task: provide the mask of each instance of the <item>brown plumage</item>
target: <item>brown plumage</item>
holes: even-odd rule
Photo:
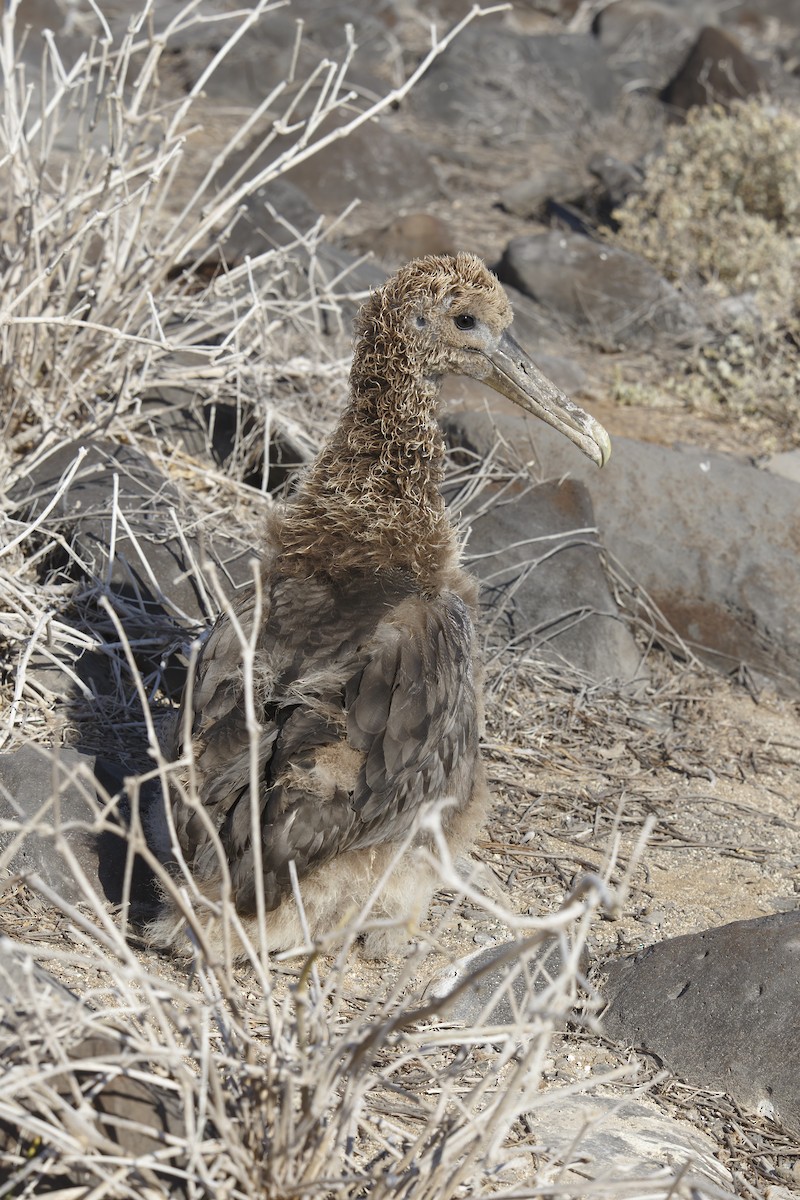
[[[293,859],[312,934],[331,929],[359,908],[422,813],[435,805],[454,853],[466,846],[482,816],[487,796],[479,745],[482,717],[481,685],[472,624],[477,589],[474,579],[459,567],[458,545],[440,492],[445,447],[435,418],[441,381],[448,372],[476,377],[557,427],[601,466],[610,453],[606,432],[547,381],[506,332],[513,316],[504,290],[477,257],[461,254],[412,261],[369,298],[357,318],[350,400],[337,427],[288,504],[270,521],[255,667],[261,861],[269,946],[280,949],[302,940],[288,870]],[[180,847],[201,891],[212,900],[219,895],[221,875],[212,825],[228,863],[235,904],[247,927],[256,921],[257,903],[250,791],[251,762],[239,637],[230,619],[221,617],[203,648],[178,724],[179,736],[190,713],[192,767],[183,785],[196,790],[203,812],[176,794],[172,808]],[[411,917],[427,904],[435,883],[411,859],[396,870],[381,900],[384,915]],[[150,929],[155,943],[174,943],[181,923],[169,906]],[[250,593],[236,603],[236,616],[246,636],[252,631],[257,597]],[[383,955],[398,935],[381,929],[368,938],[368,953]]]

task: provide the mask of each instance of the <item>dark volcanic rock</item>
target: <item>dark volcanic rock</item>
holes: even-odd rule
[[[395,211],[403,206],[417,205],[438,197],[440,190],[436,174],[428,154],[419,142],[391,129],[388,119],[363,125],[344,138],[317,152],[309,160],[291,169],[286,178],[295,186],[299,187],[323,213],[336,216],[355,199],[392,206]],[[320,127],[319,136],[324,134],[327,127]]]
[[[678,66],[693,38],[701,20],[693,6],[692,11],[660,3],[655,0],[616,0],[601,9],[593,19],[592,31],[612,61],[617,74],[629,79],[639,79],[643,76],[657,86],[663,86]]]
[[[140,420],[136,423],[137,430],[144,428],[152,436],[194,458],[222,467],[233,450],[239,423],[235,407],[215,404],[204,406],[193,388],[164,385],[145,392],[139,399]]]
[[[662,942],[631,958],[616,961],[608,967],[607,1008],[603,1022],[608,1036],[654,1053],[673,1072],[696,1086],[723,1089],[742,1105],[800,1130],[800,1039],[797,1032],[800,1007],[800,915],[800,911],[744,921]]]
[[[416,140],[392,130],[390,114],[379,121],[368,122],[314,154],[273,181],[254,191],[234,228],[231,245],[239,254],[244,245],[249,253],[260,252],[274,245],[285,245],[292,237],[268,209],[272,208],[303,233],[312,226],[317,212],[336,217],[355,199],[391,206],[391,210],[422,204],[439,196],[440,190],[436,172],[424,147]],[[281,151],[273,144],[259,152],[261,137],[256,137],[227,159],[216,180],[221,187],[252,157],[245,178],[253,179],[272,164]],[[328,118],[315,132],[314,143],[343,126],[353,113]]]
[[[196,460],[207,463],[255,488],[280,492],[290,473],[308,458],[308,444],[275,421],[270,431],[269,447],[266,455],[262,435],[263,426],[254,428],[258,416],[247,412],[247,406],[205,399],[191,386],[163,385],[148,389],[140,394],[134,428],[147,434],[170,452],[175,449]],[[235,530],[211,526],[196,540],[194,533],[196,526],[192,520],[187,537],[190,545],[197,546],[202,564],[207,558],[214,561],[228,578],[231,588],[250,580],[243,541],[234,537]],[[358,271],[352,283],[339,252],[332,247],[322,246],[315,264],[315,285],[321,289],[323,273],[327,270],[339,280],[339,288],[356,290],[362,280],[362,273]],[[261,269],[258,263],[251,265],[252,278],[259,279]],[[323,317],[332,318],[336,302],[331,302]],[[343,308],[348,303],[343,294],[336,299]],[[264,476],[265,465],[268,469],[267,480]]]
[[[98,439],[85,443],[64,444],[36,465],[13,486],[9,496],[19,520],[29,523],[48,505],[82,448],[88,450],[70,484],[48,516],[42,529],[58,536],[40,567],[43,579],[62,589],[64,622],[117,649],[107,651],[82,649],[80,637],[59,652],[60,658],[36,647],[28,665],[28,677],[60,700],[82,693],[84,699],[121,692],[120,662],[125,662],[116,628],[102,601],[107,596],[124,628],[139,670],[171,695],[178,696],[185,676],[182,655],[191,632],[216,616],[213,588],[202,570],[208,562],[214,566],[219,585],[230,595],[252,579],[253,548],[236,529],[187,513],[180,492],[145,455],[128,446]],[[74,591],[70,602],[65,584]],[[73,672],[85,686],[76,685]]]
[[[423,118],[441,123],[451,133],[515,137],[581,127],[590,116],[611,111],[618,89],[601,47],[590,35],[578,34],[528,36],[481,21],[467,28],[438,59],[411,94],[409,104]]]
[[[592,31],[607,51],[614,52],[624,51],[627,56],[636,56],[645,51],[653,56],[657,53],[663,55],[673,49],[672,42],[682,39],[686,45],[692,38],[692,15],[679,5],[674,6],[654,0],[616,0],[613,4],[607,6],[597,12],[592,21]]]
[[[116,1154],[133,1160],[126,1170],[126,1183],[138,1194],[167,1194],[149,1190],[159,1177],[169,1180],[169,1195],[185,1195],[187,1190],[176,1172],[163,1168],[163,1149],[167,1137],[179,1143],[190,1136],[191,1123],[179,1096],[123,1029],[99,1022],[81,1000],[7,938],[3,938],[0,956],[0,1064],[8,1071],[26,1062],[36,1062],[37,1071],[15,1072],[20,1084],[7,1083],[4,1094],[6,1113],[13,1112],[14,1105],[34,1118],[42,1117],[43,1146],[25,1132],[27,1121],[12,1122],[0,1118],[0,1150],[3,1154],[3,1182],[10,1182],[9,1153],[22,1151],[21,1177],[29,1188],[36,1180],[39,1154],[47,1181],[40,1194],[50,1191],[60,1180],[66,1184],[98,1182],[90,1155],[64,1155],[73,1160],[59,1171],[57,1146],[48,1145],[46,1134],[55,1094],[67,1108],[81,1106],[81,1142],[92,1125],[115,1148]],[[109,1172],[108,1160],[98,1159],[98,1174]],[[154,1156],[160,1149],[162,1166]],[[67,1121],[60,1128],[71,1128]]]
[[[319,295],[325,297],[325,304],[320,306],[320,317],[323,333],[345,336],[350,344],[353,319],[363,303],[364,297],[371,289],[379,287],[386,281],[388,272],[374,260],[362,260],[347,250],[337,246],[323,243],[316,250],[313,263],[313,281],[309,286]],[[265,275],[265,284],[269,284],[269,269]],[[254,276],[258,282],[259,272],[255,271]]]
[[[560,435],[537,422],[518,417],[465,413],[458,416],[459,438],[482,455],[494,445],[498,430],[512,446],[532,440],[548,477],[559,478],[566,472],[586,485],[593,502],[596,521],[606,548],[653,600],[672,627],[703,657],[722,670],[733,670],[743,663],[770,676],[789,691],[797,691],[800,674],[800,612],[797,605],[800,532],[797,517],[800,495],[797,485],[726,454],[690,447],[675,449],[615,437],[611,462],[601,472]]]
[[[741,100],[762,90],[762,78],[757,64],[744,53],[738,43],[726,32],[713,26],[706,26],[701,31],[683,63],[661,93],[660,98],[672,108],[684,112],[695,106],[718,104],[728,105],[732,100]]]
[[[458,248],[451,227],[438,216],[424,212],[412,212],[394,219],[388,225],[361,231],[345,239],[348,249],[361,253],[373,253],[387,269],[394,270],[409,260],[431,254],[455,254]]]
[[[98,439],[84,445],[88,451],[69,486],[48,518],[47,527],[63,534],[73,553],[64,561],[51,564],[53,569],[75,577],[105,580],[113,593],[132,599],[141,610],[143,621],[164,615],[181,622],[194,623],[209,619],[204,597],[193,576],[189,559],[178,535],[170,510],[181,511],[181,499],[175,487],[147,457],[130,447]],[[64,444],[21,479],[9,495],[21,520],[30,521],[42,511],[57,490],[62,476],[73,462],[84,443]],[[189,540],[198,560],[213,559],[226,565],[220,572],[221,583],[228,577],[241,584],[252,577],[249,565],[252,549],[232,543],[226,532],[209,530],[205,539],[196,531]],[[114,476],[118,477],[117,504],[133,535],[114,519]]]
[[[629,684],[641,674],[641,655],[615,603],[602,563],[602,551],[589,492],[580,484],[570,480],[548,482],[526,490],[521,486],[499,492],[489,511],[472,518],[466,561],[483,583],[483,594],[501,615],[510,640],[530,643],[539,656],[557,664],[567,663],[599,682],[613,680]],[[460,418],[452,415],[442,422],[452,442],[458,445]],[[488,499],[485,490],[480,497],[481,505]]]
[[[661,338],[684,340],[698,336],[701,321],[694,307],[644,260],[627,252],[580,235],[556,231],[538,235],[514,238],[509,243],[497,268],[499,278],[557,313],[574,327],[584,331],[609,348],[623,348],[627,346],[649,346]]]
[[[247,255],[255,256],[273,248],[285,246],[296,240],[297,235],[306,235],[320,218],[320,213],[301,189],[283,178],[279,178],[247,195],[240,207],[237,218],[222,245],[227,263],[242,259]],[[220,182],[238,165],[238,159],[232,159]]]
[[[0,812],[5,820],[15,824],[36,826],[37,832],[0,831],[0,849],[6,853],[12,845],[17,847],[8,864],[8,872],[24,878],[34,873],[67,902],[80,901],[82,891],[67,861],[55,846],[56,829],[64,839],[93,888],[101,894],[98,871],[98,859],[91,830],[97,815],[96,795],[91,780],[93,759],[68,748],[56,753],[31,744],[0,756]],[[66,823],[68,832],[61,829]]]
[[[120,820],[111,815],[101,822],[101,812],[106,808],[106,795],[98,792],[98,783],[107,794],[113,795],[121,783],[121,773],[71,748],[47,748],[33,744],[0,755],[0,818],[6,825],[0,833],[0,852],[11,855],[5,870],[25,880],[34,875],[68,904],[86,897],[69,858],[73,856],[93,892],[116,905],[129,898],[137,909],[146,909],[153,904],[152,874],[138,858],[132,865],[131,896],[122,897],[128,851],[123,822],[130,812],[126,800],[120,801]],[[151,787],[144,798],[146,806],[158,802]],[[112,827],[100,831],[101,824]]]
[[[605,190],[605,205],[607,213],[622,205],[629,196],[640,191],[643,184],[643,173],[634,165],[624,162],[609,153],[597,153],[588,162],[588,170],[597,177]]]
[[[212,74],[205,78],[203,92],[212,99],[251,110],[263,102],[273,89],[285,83],[270,114],[279,118],[291,104],[295,105],[293,116],[309,114],[318,100],[327,72],[319,72],[315,83],[300,100],[299,91],[323,59],[331,57],[340,62],[349,51],[345,26],[349,23],[355,27],[357,43],[363,48],[350,63],[347,80],[374,94],[382,87],[374,72],[374,63],[395,48],[382,13],[368,0],[352,3],[331,0],[322,6],[318,0],[293,0],[291,8],[268,8],[231,47]],[[168,41],[173,67],[185,90],[195,87],[226,39],[241,27],[243,9],[229,6],[222,0],[213,0],[203,8],[216,10],[217,21],[181,22]],[[163,29],[166,22],[161,12],[172,6],[175,0],[160,0],[153,15],[155,27]],[[303,20],[303,34],[293,74],[298,19]],[[128,2],[124,20],[129,22],[131,10]]]
[[[545,167],[540,170],[531,170],[527,178],[504,189],[500,198],[501,207],[508,212],[526,219],[543,216],[550,200],[566,202],[580,200],[585,193],[587,184],[583,171],[565,162],[558,166]]]

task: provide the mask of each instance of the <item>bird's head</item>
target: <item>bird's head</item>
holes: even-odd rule
[[[377,384],[394,391],[395,374],[435,383],[448,374],[468,376],[481,381],[564,434],[601,467],[611,455],[610,439],[601,425],[566,397],[539,369],[508,331],[514,315],[502,285],[477,256],[461,253],[455,256],[430,256],[410,262],[399,271],[364,305],[357,323],[357,348],[364,351],[365,366]]]

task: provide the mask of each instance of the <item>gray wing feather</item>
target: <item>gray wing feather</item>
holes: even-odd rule
[[[289,862],[294,860],[299,877],[347,849],[378,844],[404,836],[422,803],[446,795],[455,764],[477,754],[477,704],[472,673],[472,626],[466,604],[453,592],[431,599],[408,595],[408,590],[376,595],[374,581],[345,599],[333,595],[330,584],[284,581],[273,589],[258,645],[266,681],[259,705],[261,725],[258,737],[259,813],[266,908],[275,908],[289,890]],[[192,746],[200,798],[218,830],[228,860],[238,908],[243,912],[255,911],[255,889],[250,788],[250,740],[245,726],[239,638],[225,617],[216,625],[203,649],[192,693]],[[201,822],[183,805],[183,819],[176,809],[176,822],[186,857],[200,861],[209,837]],[[236,613],[247,632],[254,617],[253,597],[245,597]]]
[[[366,695],[375,706],[373,711],[356,702],[348,712],[348,737],[368,751],[352,800],[364,827],[357,836],[357,845],[369,844],[400,835],[409,827],[420,804],[444,796],[455,755],[470,746],[477,751],[477,706],[472,669],[472,627],[465,604],[455,594],[446,594],[433,601],[418,601],[415,621],[397,626],[395,645],[387,644],[369,666],[370,679],[384,679],[384,693],[372,687]],[[455,800],[464,803],[468,797],[456,796]]]

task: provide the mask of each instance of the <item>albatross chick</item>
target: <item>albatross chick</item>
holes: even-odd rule
[[[170,800],[180,850],[201,894],[218,903],[227,872],[236,910],[256,945],[259,907],[266,915],[266,945],[276,950],[303,942],[289,869],[293,861],[312,937],[334,930],[360,909],[406,838],[412,843],[381,893],[377,914],[392,919],[366,936],[365,953],[381,957],[407,939],[410,924],[428,904],[437,880],[413,852],[428,836],[419,817],[435,808],[453,854],[468,847],[485,813],[487,790],[479,743],[482,725],[481,671],[473,632],[477,582],[459,566],[459,546],[442,497],[444,443],[436,418],[441,381],[448,372],[478,379],[559,430],[600,466],[610,457],[607,432],[548,381],[508,333],[513,311],[501,286],[478,257],[429,256],[407,264],[366,302],[357,318],[349,402],[330,438],[290,499],[270,521],[260,587],[236,601],[235,618],[246,637],[258,622],[253,683],[257,729],[248,727],[240,634],[227,614],[219,618],[204,645],[182,703],[173,753],[188,762]],[[165,898],[163,912],[149,928],[154,944],[177,944],[183,920],[173,901]],[[220,947],[223,934],[211,920],[208,941]]]

